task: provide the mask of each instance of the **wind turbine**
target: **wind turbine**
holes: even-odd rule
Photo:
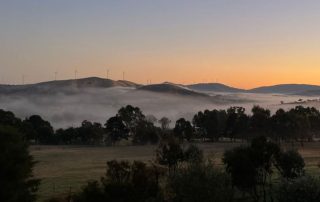
[[[25,75],[23,73],[22,78],[22,85],[24,85],[25,81]]]
[[[76,68],[74,72],[75,77],[75,81],[77,78],[77,74],[78,72]]]

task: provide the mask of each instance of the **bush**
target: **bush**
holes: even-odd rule
[[[125,161],[117,162],[119,161],[107,161],[108,169],[105,178],[102,178],[100,183],[96,181],[90,182],[84,187],[80,193],[73,197],[74,202],[92,202],[90,201],[99,202],[109,201],[126,202],[134,202],[155,201],[160,200],[161,196],[160,191],[158,180],[158,172],[152,167],[148,167],[145,163],[136,161],[132,163]]]
[[[300,154],[296,151],[287,151],[285,152],[281,152],[276,159],[276,166],[282,176],[288,180],[288,179],[292,179],[303,176],[304,174],[304,167],[305,165],[304,160]]]
[[[224,202],[233,201],[233,193],[232,184],[230,178],[224,173],[214,168],[212,164],[208,163],[209,164],[193,164],[185,168],[179,168],[175,173],[169,180],[169,189],[172,190],[172,201],[187,202],[200,202],[205,201]]]
[[[319,202],[320,196],[320,180],[315,178],[309,177],[302,177],[292,181],[283,181],[278,188],[276,195],[278,202]]]

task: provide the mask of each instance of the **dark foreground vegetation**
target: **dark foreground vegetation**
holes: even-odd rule
[[[136,201],[195,202],[199,201],[230,202],[236,201],[269,202],[318,202],[320,198],[320,181],[319,176],[310,176],[306,174],[304,168],[305,164],[303,159],[296,150],[285,150],[280,147],[282,142],[297,142],[312,141],[320,134],[320,112],[314,108],[297,107],[288,111],[280,109],[272,116],[269,110],[257,106],[252,109],[252,115],[247,115],[244,109],[239,107],[233,107],[227,110],[216,110],[200,112],[194,116],[192,123],[182,118],[176,121],[174,128],[170,129],[170,120],[164,117],[158,121],[152,116],[145,116],[140,109],[129,105],[120,109],[116,115],[107,120],[104,125],[83,121],[80,127],[54,130],[49,122],[36,115],[20,120],[11,112],[0,110],[0,201],[7,202],[36,201],[36,194],[40,181],[34,178],[32,173],[35,162],[29,154],[28,144],[75,144],[98,145],[115,145],[120,141],[124,139],[136,144],[158,144],[154,161],[148,163],[139,161],[108,161],[105,175],[98,181],[90,181],[80,192],[50,199],[50,201],[99,202],[111,201],[122,202]],[[187,142],[212,141],[219,141],[224,139],[235,141],[245,141],[249,143],[225,152],[222,159],[224,167],[218,167],[209,159],[205,158],[202,151],[191,143],[183,144]]]
[[[193,202],[211,201],[216,202],[236,202],[240,201],[253,202],[318,202],[320,195],[320,179],[316,176],[309,176],[305,174],[304,161],[298,152],[289,150],[284,151],[275,143],[262,136],[252,140],[249,145],[235,148],[224,153],[223,158],[224,168],[218,168],[209,160],[204,158],[203,152],[193,145],[183,147],[176,138],[169,138],[161,141],[156,151],[155,161],[147,163],[139,161],[108,161],[105,175],[98,181],[91,181],[78,193],[66,197],[52,199],[51,201],[98,202],[113,201],[130,202],[128,201]]]

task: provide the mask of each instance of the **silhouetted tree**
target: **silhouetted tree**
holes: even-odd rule
[[[149,143],[154,144],[158,142],[159,140],[159,129],[153,125],[153,123],[143,120],[139,122],[136,127],[136,133],[133,137],[133,143],[138,144],[145,144]]]
[[[197,164],[202,163],[204,159],[204,155],[202,150],[200,150],[197,146],[193,145],[189,145],[186,150],[185,149],[183,156],[184,154],[184,161],[185,161],[192,164]]]
[[[129,135],[129,131],[125,125],[120,117],[114,116],[116,117],[112,117],[106,122],[105,126],[106,128],[106,132],[108,136],[108,141],[109,141],[113,144],[116,142],[121,140],[122,139],[128,139]]]
[[[280,109],[276,111],[276,113],[271,117],[270,124],[270,130],[271,130],[270,134],[271,138],[279,142],[280,142],[283,140],[287,140],[291,138],[290,136],[292,135],[292,122],[288,113],[282,109]]]
[[[268,136],[269,131],[270,129],[269,124],[271,112],[267,109],[265,109],[259,106],[254,106],[252,109],[252,115],[250,118],[250,129],[251,135],[252,137],[263,136]]]
[[[128,105],[125,107],[120,108],[117,115],[123,122],[126,127],[129,131],[129,135],[132,136],[136,134],[136,128],[138,124],[140,121],[145,120],[145,116],[140,109],[141,108],[130,106],[132,105]]]
[[[31,202],[36,200],[36,196],[35,194],[38,188],[39,180],[33,178],[33,167],[35,163],[32,156],[29,153],[28,144],[22,134],[18,133],[16,129],[8,126],[0,126],[0,201],[5,202]]]
[[[232,184],[230,178],[224,173],[213,167],[213,165],[209,163],[208,164],[202,163],[198,163],[185,167],[179,168],[169,179],[169,186],[173,193],[173,198],[169,201],[178,202],[200,202],[204,201],[225,202],[233,202],[233,193]]]
[[[88,183],[88,185],[83,188],[82,192],[76,195],[73,200],[76,202],[89,202],[93,201],[102,202],[106,201],[129,202],[138,202],[157,201],[161,201],[160,189],[159,184],[157,173],[153,167],[148,167],[145,163],[137,161],[130,163],[126,161],[119,161],[121,162],[115,161],[107,161],[107,172],[105,177],[101,179],[101,183],[96,182],[98,181]]]
[[[163,131],[167,131],[169,129],[171,121],[170,119],[166,117],[162,117],[159,121],[158,119],[159,124],[160,122],[161,128]]]
[[[61,129],[56,130],[56,133],[57,143],[62,144],[68,144],[66,145],[78,143],[77,138],[79,137],[77,128],[72,127],[68,127],[70,128],[64,129],[59,128]]]
[[[1,109],[0,110],[0,125],[13,126],[11,127],[19,128],[21,124],[21,120],[14,115],[15,114],[9,111],[5,111]]]
[[[22,122],[24,122],[24,126],[28,129],[26,130],[27,134],[27,137],[33,137],[36,143],[45,144],[56,144],[55,139],[53,127],[51,126],[50,122],[43,120],[41,116],[37,115],[33,115],[28,118],[27,118]]]
[[[227,111],[226,125],[225,130],[225,134],[226,136],[232,138],[230,139],[240,138],[244,138],[249,128],[249,116],[245,114],[245,108],[239,107],[230,107]]]
[[[212,141],[218,141],[219,139],[223,134],[225,130],[227,114],[226,114],[225,110],[216,110],[208,111],[210,110],[206,110],[203,112],[199,112],[195,115],[193,119],[193,123],[196,129],[200,135],[211,140]]]
[[[182,162],[184,159],[184,152],[180,145],[178,141],[174,139],[169,139],[171,140],[161,142],[158,147],[156,151],[156,159],[159,164],[168,166],[168,167],[170,171],[175,171],[176,168],[179,162]]]
[[[279,146],[269,141],[264,137],[260,137],[253,139],[250,147],[242,147],[236,148],[230,151],[225,152],[224,156],[223,161],[226,166],[227,172],[231,174],[233,184],[238,187],[241,191],[248,192],[252,196],[255,201],[259,201],[260,197],[263,196],[263,201],[267,201],[267,190],[271,191],[271,176],[273,172],[272,167],[276,157],[279,154],[280,150]],[[259,192],[259,187],[261,187],[262,193]]]
[[[281,152],[280,152],[276,159],[276,167],[279,171],[282,177],[283,177],[288,180],[290,179],[294,179],[303,176],[305,172],[304,167],[305,165],[304,160],[300,154],[296,151],[290,150],[291,151]]]
[[[103,141],[104,130],[101,124],[99,123],[94,123],[85,120],[85,121],[82,122],[81,127],[78,128],[78,134],[81,139],[81,142],[84,144],[101,144]]]
[[[190,122],[184,119],[185,118],[181,118],[177,120],[175,126],[173,130],[174,134],[179,140],[183,141],[185,138],[188,141],[190,141],[193,136],[194,133],[193,128]]]

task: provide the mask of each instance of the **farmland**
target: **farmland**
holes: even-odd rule
[[[33,146],[29,149],[37,162],[38,162],[35,167],[35,177],[40,178],[41,182],[39,193],[39,200],[42,201],[56,195],[72,193],[79,190],[88,180],[100,179],[104,175],[106,168],[106,161],[115,159],[120,160],[129,160],[127,161],[139,160],[147,162],[152,162],[154,159],[156,146],[147,145],[145,146],[123,146],[107,147],[61,146]],[[297,148],[305,160],[306,164],[306,169],[309,174],[320,176],[320,169],[318,165],[320,162],[320,143],[305,143],[303,148],[296,143],[295,148]],[[240,145],[242,143],[202,143],[198,145],[204,152],[205,156],[215,162],[216,166],[222,166],[221,162],[221,158],[224,151]],[[293,145],[289,144],[282,147],[291,149]]]

